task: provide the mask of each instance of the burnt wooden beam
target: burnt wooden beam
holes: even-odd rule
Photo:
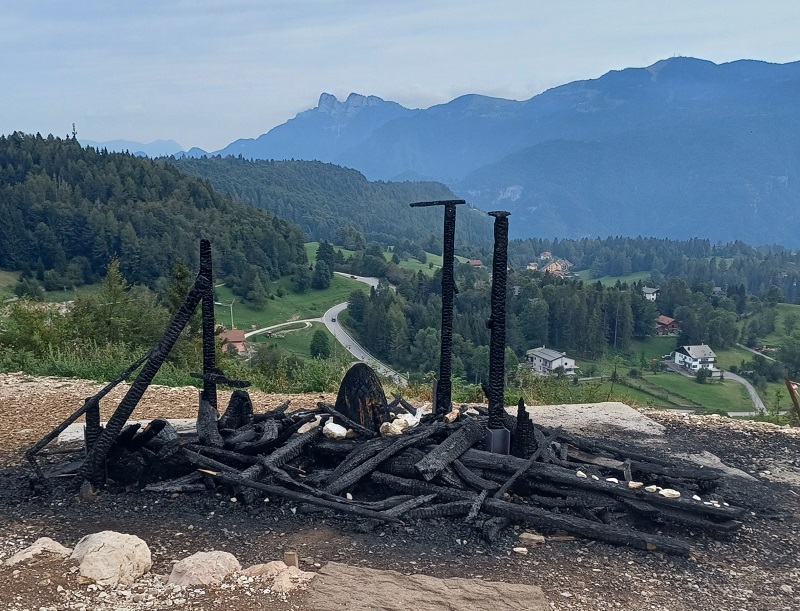
[[[485,436],[485,429],[476,420],[468,419],[454,432],[449,435],[443,442],[438,445],[416,464],[417,469],[426,481],[429,481],[439,474],[455,460],[459,458],[462,454]]]
[[[218,427],[215,409],[205,396],[205,391],[202,391],[199,403],[196,425],[201,444],[213,447],[222,448],[224,445],[224,441]]]

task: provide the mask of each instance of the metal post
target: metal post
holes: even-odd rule
[[[510,433],[504,426],[505,415],[504,400],[505,350],[506,296],[508,246],[508,217],[510,213],[505,211],[496,211],[487,213],[495,218],[494,229],[494,248],[492,272],[491,305],[491,313],[487,325],[490,331],[489,377],[487,386],[489,418],[486,442],[486,450],[498,453],[508,454],[510,450]]]
[[[411,203],[411,207],[444,206],[444,215],[442,285],[441,340],[439,377],[436,388],[435,414],[447,414],[451,410],[452,380],[452,338],[453,306],[455,290],[454,271],[454,245],[455,239],[456,205],[465,204],[465,200],[441,200],[437,201]]]
[[[216,373],[215,317],[214,313],[213,278],[212,254],[210,241],[203,239],[200,243],[200,269],[199,274],[208,280],[209,288],[203,293],[201,308],[202,316],[203,374]],[[216,383],[205,378],[203,385],[203,395],[216,412],[218,408]]]

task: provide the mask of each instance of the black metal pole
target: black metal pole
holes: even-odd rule
[[[411,203],[411,207],[444,206],[444,214],[442,282],[441,340],[439,377],[436,387],[436,400],[435,405],[437,414],[443,414],[450,411],[452,400],[452,333],[454,298],[455,292],[454,269],[454,252],[456,213],[456,205],[465,204],[465,200],[443,200],[439,201]]]
[[[505,211],[495,211],[487,213],[495,218],[494,227],[494,249],[492,270],[491,313],[487,325],[490,329],[490,345],[488,391],[489,429],[504,429],[505,412],[504,403],[505,343],[506,309],[506,297],[508,246],[508,217],[510,213]],[[501,453],[509,453],[507,449]]]

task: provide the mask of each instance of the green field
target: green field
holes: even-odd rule
[[[315,322],[309,327],[304,325],[288,328],[282,328],[274,333],[278,336],[270,337],[263,335],[254,336],[250,342],[259,347],[266,346],[275,346],[286,354],[305,359],[310,359],[310,346],[313,334],[317,330],[323,330],[328,336],[333,353],[342,349],[328,331],[324,324]]]
[[[582,270],[575,273],[578,277],[586,282],[594,283],[599,281],[604,285],[615,285],[617,281],[630,284],[634,282],[643,281],[647,281],[652,273],[648,271],[637,272],[629,275],[616,277],[610,276],[605,276],[598,278],[591,278],[589,270]]]
[[[5,298],[14,295],[14,288],[19,277],[19,272],[16,272],[8,270],[0,270],[0,297]]]
[[[432,276],[438,268],[442,266],[443,256],[426,252],[427,262],[423,263],[416,259],[400,260],[399,268],[415,272],[422,271],[424,274]],[[315,262],[319,242],[309,242],[305,244],[306,253],[310,262]],[[346,258],[355,253],[354,251],[333,245],[334,250],[341,253]],[[383,255],[387,261],[391,261],[393,253],[389,251],[384,251]],[[464,257],[456,255],[456,260],[460,263],[465,263],[468,259]],[[432,262],[433,268],[429,267]]]
[[[784,319],[787,314],[792,313],[800,317],[800,305],[782,303],[777,305],[777,315],[775,329],[772,333],[761,339],[764,344],[768,346],[778,346],[787,340],[787,336],[784,325]],[[800,331],[800,326],[796,329]]]
[[[700,404],[707,409],[720,409],[728,411],[749,411],[753,409],[753,404],[744,386],[737,382],[727,380],[720,383],[716,381],[703,384],[698,384],[694,379],[678,374],[660,374],[645,377],[647,380],[669,392],[685,397],[696,403]]]

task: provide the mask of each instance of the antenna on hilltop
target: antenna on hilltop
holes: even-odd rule
[[[72,126],[72,138],[75,139],[76,139],[77,135],[76,125],[73,121]]]

